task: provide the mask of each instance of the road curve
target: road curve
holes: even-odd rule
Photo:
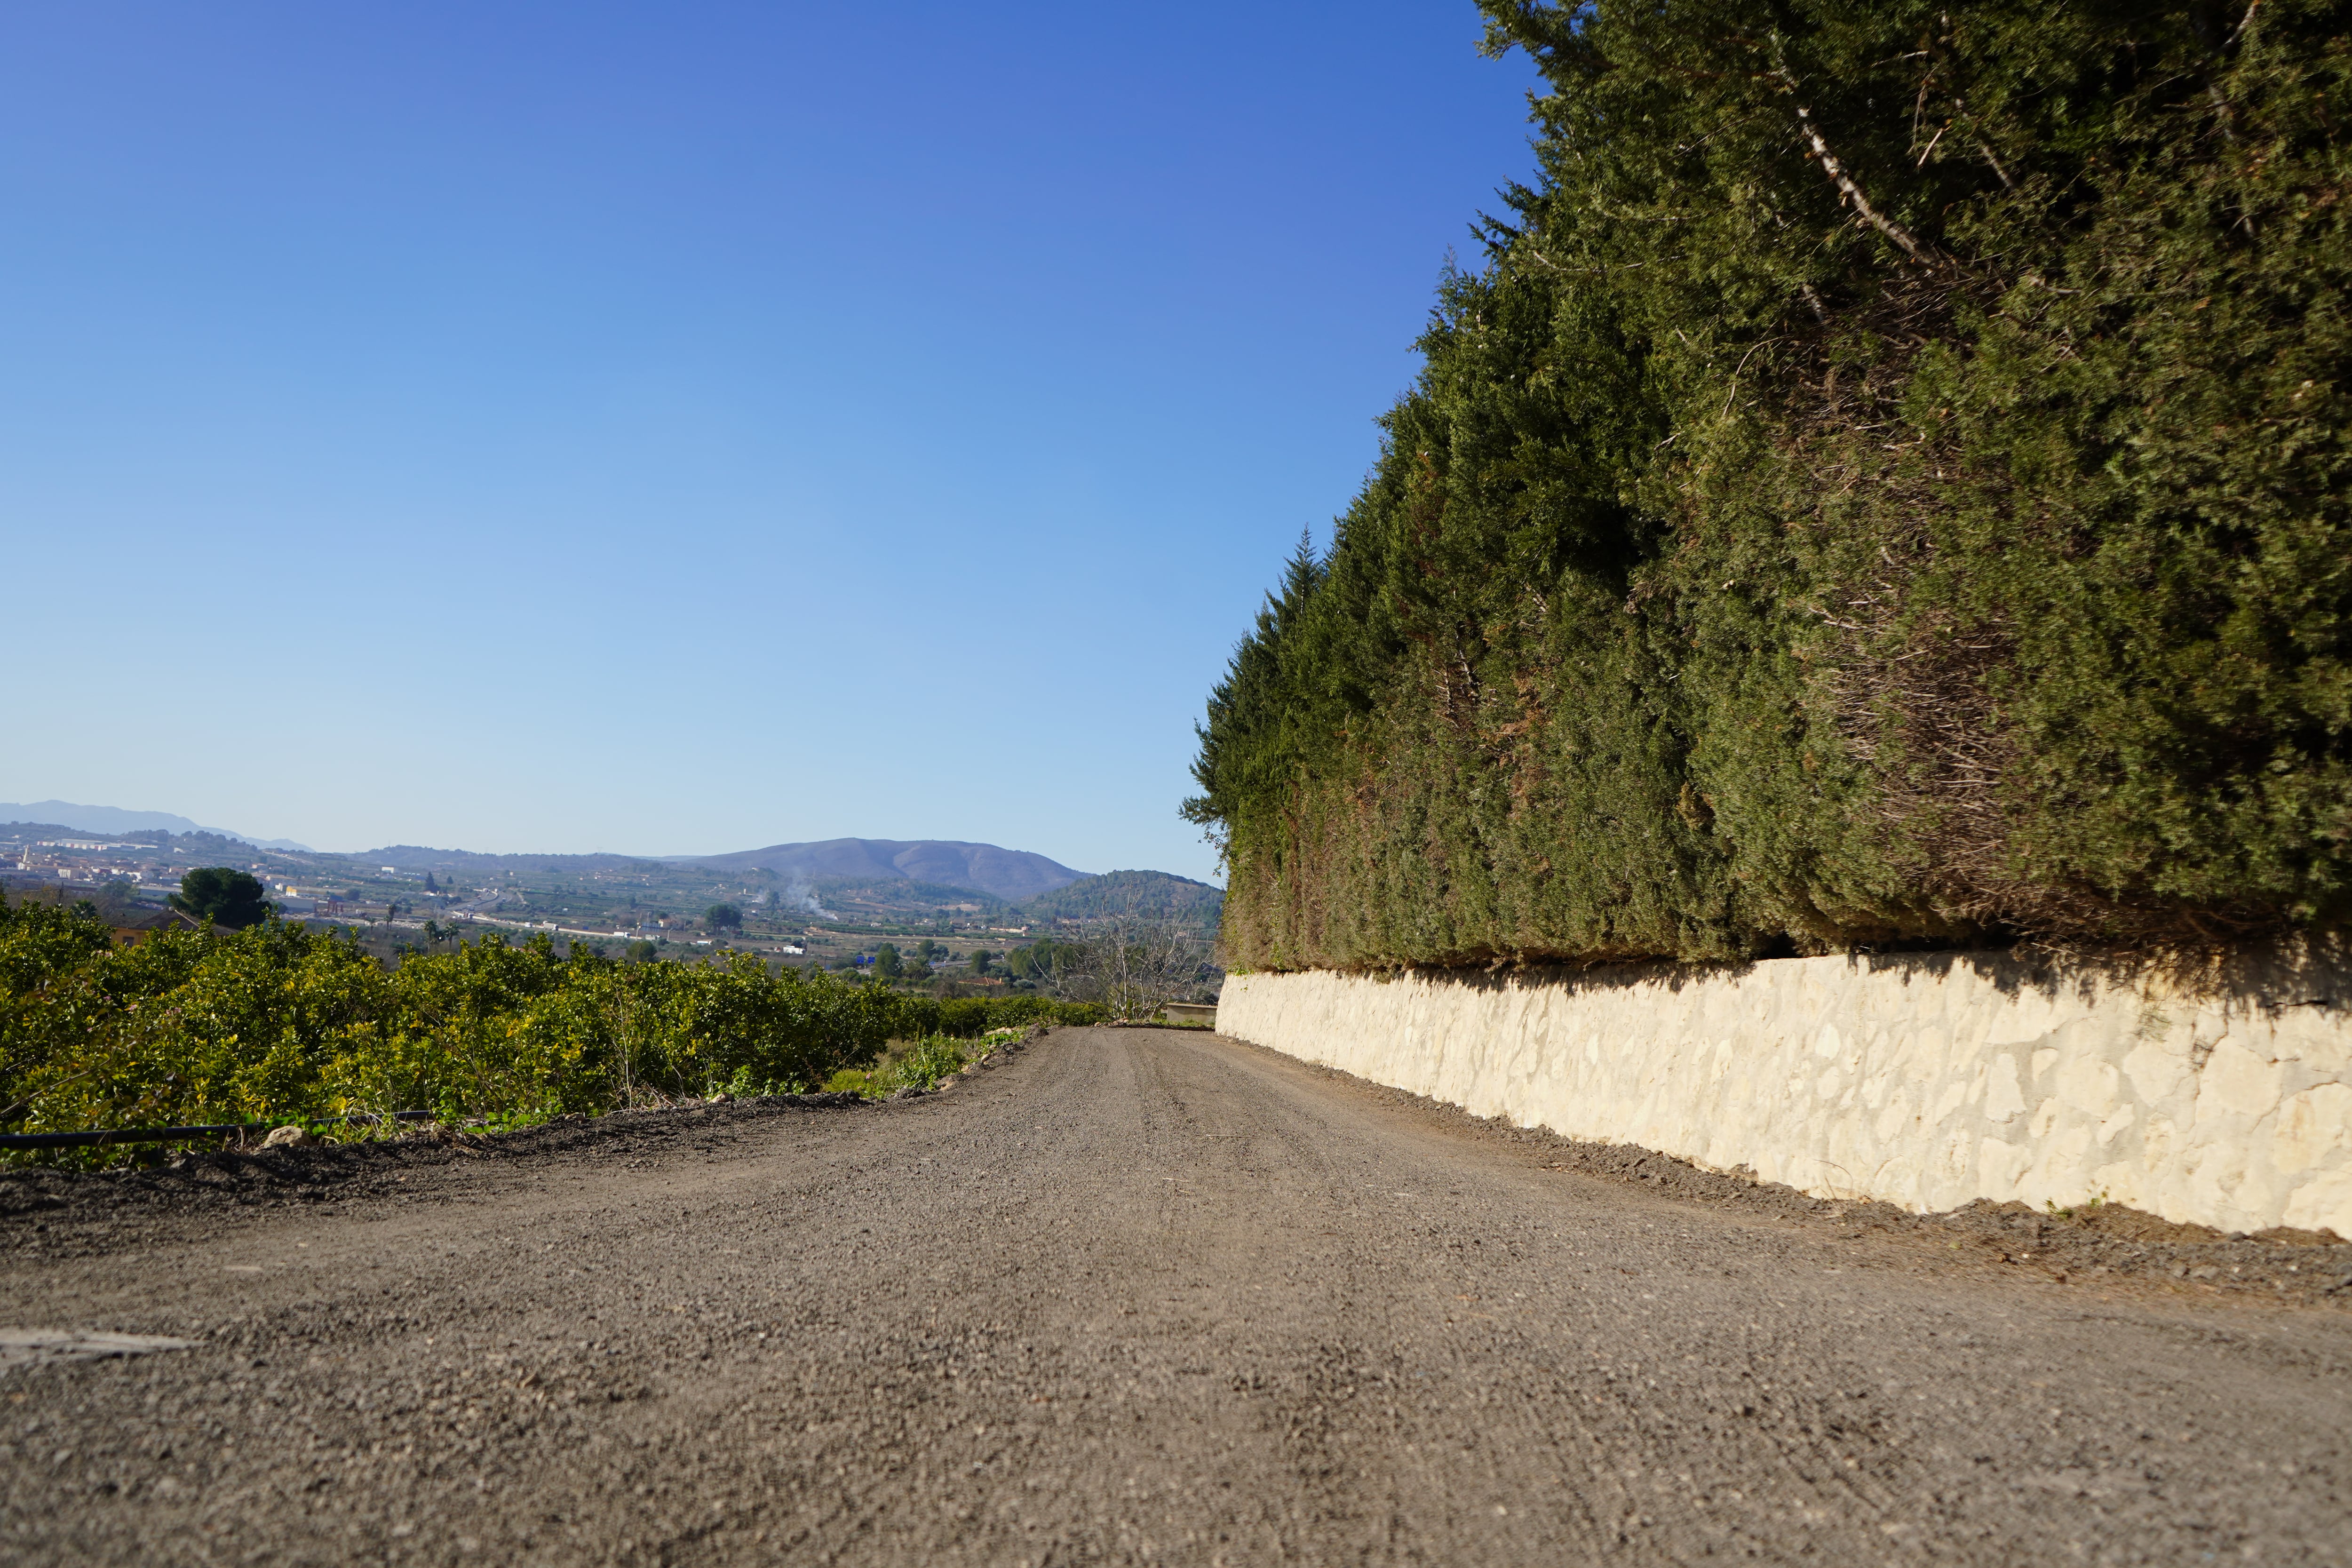
[[[2351,1555],[2352,1314],[1996,1278],[1917,1243],[1710,1207],[1545,1165],[1542,1146],[1248,1047],[1189,1032],[1066,1029],[946,1095],[874,1109],[776,1113],[668,1140],[418,1168],[322,1205],[181,1209],[164,1225],[32,1235],[28,1217],[0,1226],[0,1325],[184,1336],[194,1349],[0,1370],[0,1560],[23,1563],[1552,1563],[1606,1562],[2328,1563]]]

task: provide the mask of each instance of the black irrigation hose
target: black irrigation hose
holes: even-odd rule
[[[84,1131],[0,1135],[0,1150],[44,1149],[174,1142],[210,1137],[226,1138],[249,1132],[266,1133],[288,1122],[257,1122],[254,1123],[126,1129],[107,1129]],[[422,1121],[433,1120],[433,1112],[393,1112],[391,1120],[397,1121]],[[380,1119],[368,1114],[332,1119],[347,1123],[373,1122]]]

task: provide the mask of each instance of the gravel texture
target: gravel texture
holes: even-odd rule
[[[2352,1557],[2352,1250],[2309,1236],[2224,1238],[2109,1210],[2071,1219],[1983,1207],[1937,1219],[1811,1201],[1642,1152],[1566,1144],[1193,1031],[1060,1030],[943,1092],[881,1105],[754,1102],[614,1118],[510,1136],[207,1157],[122,1176],[0,1176],[0,1330],[171,1336],[192,1348],[0,1366],[0,1563],[1227,1563],[1882,1562],[2327,1563]]]

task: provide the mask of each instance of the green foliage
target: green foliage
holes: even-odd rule
[[[1034,942],[1010,951],[1004,956],[1004,966],[1013,979],[1050,983],[1071,967],[1080,951],[1078,944],[1042,938]]]
[[[893,1037],[920,1037],[934,1035],[971,1037],[999,1029],[1042,1023],[1076,1026],[1105,1022],[1110,1014],[1098,1004],[1069,1002],[1033,995],[937,999],[919,995],[895,996]]]
[[[1033,1023],[1099,1023],[1103,1009],[1034,997],[938,1001],[791,969],[774,975],[749,953],[724,963],[614,963],[582,946],[562,958],[543,934],[516,945],[495,934],[447,952],[414,952],[387,972],[350,936],[273,921],[234,933],[171,929],[120,948],[92,912],[0,900],[0,1121],[31,1131],[254,1121],[311,1121],[359,1112],[429,1111],[445,1121],[510,1125],[675,1096],[803,1090],[874,1060],[890,1039],[970,1038]]]
[[[2170,941],[2343,923],[2352,905],[2352,562],[2344,127],[2352,58],[2340,6],[2303,0],[2224,9],[2203,4],[1701,0],[1549,5],[1486,0],[1491,48],[1525,47],[1542,68],[1537,186],[1507,192],[1479,269],[1444,279],[1417,385],[1386,416],[1383,457],[1321,560],[1303,545],[1210,700],[1189,815],[1220,833],[1230,877],[1227,952],[1253,967],[1750,954],[2027,934],[2070,941]]]
[[[705,921],[708,928],[714,931],[730,930],[740,930],[743,923],[742,912],[738,906],[729,903],[719,903],[711,906],[705,911]]]
[[[194,868],[183,877],[180,891],[168,899],[170,906],[200,920],[209,919],[225,927],[238,928],[253,925],[266,919],[269,911],[261,882],[249,873],[225,867]]]
[[[890,993],[792,970],[774,976],[751,954],[719,963],[614,963],[583,948],[562,959],[543,935],[516,946],[495,935],[446,953],[414,953],[388,973],[348,936],[272,921],[231,934],[165,930],[133,946],[111,947],[104,923],[85,913],[0,901],[0,1101],[26,1131],[320,1118],[359,1111],[429,1110],[445,1120],[526,1121],[747,1082],[767,1088],[810,1087],[876,1056],[887,1040],[908,1032]]]
[[[936,1089],[940,1079],[960,1070],[984,1052],[988,1045],[983,1041],[966,1041],[941,1036],[926,1039],[894,1063],[896,1086]]]
[[[877,974],[886,980],[895,980],[904,976],[905,967],[899,952],[894,943],[883,942],[877,947],[874,968]]]
[[[1018,1031],[1007,1028],[977,1039],[935,1035],[917,1040],[868,1070],[849,1069],[836,1075],[824,1086],[830,1090],[859,1093],[870,1099],[885,1098],[904,1088],[933,1091],[943,1079],[961,1070]]]

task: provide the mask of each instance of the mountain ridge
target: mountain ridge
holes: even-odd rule
[[[398,843],[333,855],[405,872],[471,870],[573,872],[661,866],[706,868],[722,872],[765,871],[792,881],[882,884],[902,881],[979,892],[1009,905],[1019,905],[1092,877],[1038,853],[977,841],[845,837],[818,841],[782,842],[753,849],[699,856],[475,851]],[[49,800],[32,804],[0,803],[0,825],[37,827],[116,838],[131,833],[212,834],[261,849],[306,854],[326,853],[289,839],[268,839],[203,826],[178,815]]]
[[[31,803],[0,803],[0,821],[37,826],[62,826],[74,831],[117,837],[133,832],[163,830],[174,834],[208,833],[265,848],[312,853],[310,847],[289,839],[266,839],[246,833],[201,825],[189,818],[175,814],[85,805],[53,799]]]
[[[667,863],[734,870],[763,869],[785,876],[883,880],[898,879],[976,889],[1014,904],[1074,883],[1088,876],[1039,854],[970,841],[841,839],[779,844],[756,849],[702,857],[660,857]]]

